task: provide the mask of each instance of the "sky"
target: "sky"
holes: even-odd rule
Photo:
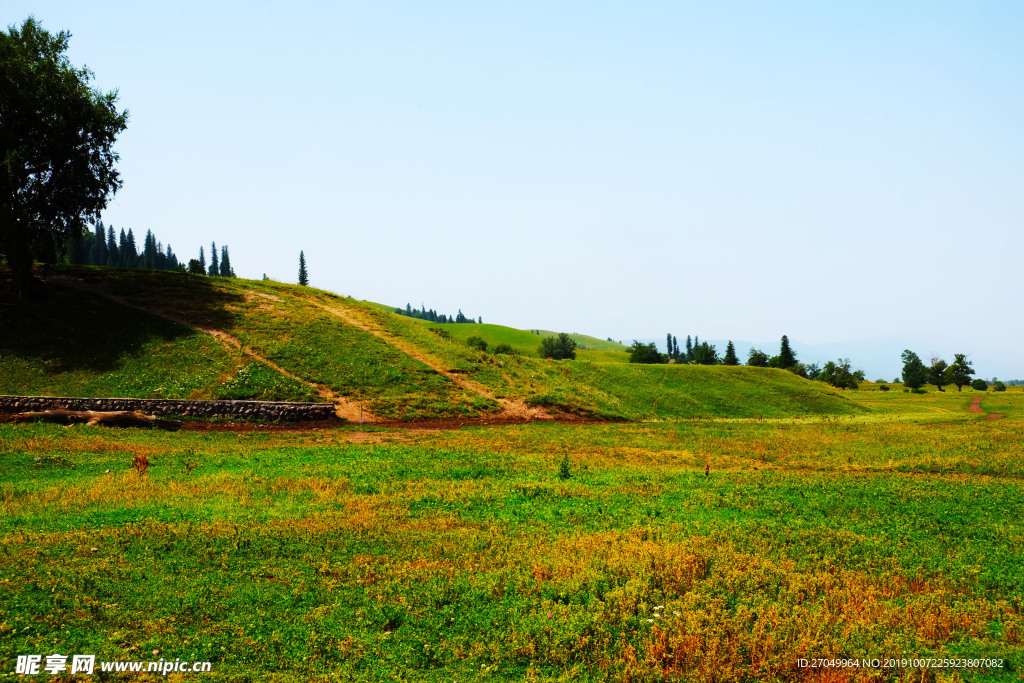
[[[296,282],[300,249],[306,256],[311,285],[360,299],[464,314],[515,327],[561,330],[626,341],[675,335],[748,341],[770,349],[784,333],[795,343],[835,350],[872,375],[899,375],[901,349],[911,348],[924,358],[967,353],[981,377],[1024,378],[1021,256],[1024,244],[1024,5],[1019,2],[540,2],[191,2],[160,3],[8,0],[0,12],[6,26],[33,15],[51,32],[70,31],[69,59],[94,71],[96,88],[117,91],[130,123],[116,145],[124,184],[102,216],[106,224],[154,234],[184,259],[197,256],[200,245],[227,245],[238,276]]]

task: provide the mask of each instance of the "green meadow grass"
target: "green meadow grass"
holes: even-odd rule
[[[0,391],[15,394],[286,400],[320,400],[321,388],[358,402],[382,418],[480,417],[500,410],[492,396],[598,419],[659,420],[698,417],[790,417],[858,412],[861,408],[827,387],[776,370],[673,365],[647,366],[628,364],[619,344],[583,337],[581,343],[595,350],[580,351],[579,360],[558,362],[533,357],[542,336],[501,326],[475,323],[436,325],[394,314],[380,306],[305,287],[271,282],[85,267],[56,268],[43,304],[0,311],[5,330],[15,330],[0,339]],[[472,334],[482,335],[490,344],[509,343],[522,351],[513,355],[480,353],[463,342]],[[71,286],[76,280],[127,302],[127,306]],[[298,379],[291,378],[243,353],[248,349]],[[195,328],[217,330],[233,336],[222,343]],[[440,337],[433,329],[445,330],[451,338]],[[161,315],[142,312],[132,306],[144,307]],[[468,379],[462,387],[452,376]]]
[[[920,412],[887,396],[884,410],[800,419],[720,418],[637,424],[529,425],[437,432],[337,429],[304,434],[224,434],[0,425],[0,661],[29,653],[94,653],[107,660],[175,658],[214,662],[210,680],[474,680],[805,681],[798,658],[983,657],[1002,660],[1002,668],[982,671],[850,670],[845,680],[1018,680],[1024,664],[1024,568],[1019,559],[1024,537],[1024,458],[1019,419],[925,421],[914,416],[931,412],[932,397],[911,395]],[[152,465],[143,477],[130,467],[135,455],[146,455]]]

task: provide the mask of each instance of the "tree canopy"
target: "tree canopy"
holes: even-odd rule
[[[629,352],[629,363],[652,364],[664,363],[668,361],[668,356],[659,352],[653,342],[646,344],[634,340]]]
[[[542,358],[551,358],[557,360],[569,359],[570,360],[575,359],[577,344],[568,333],[558,333],[557,337],[545,337],[539,347],[538,352]]]
[[[903,352],[901,356],[904,364],[902,373],[903,383],[907,388],[914,389],[918,389],[926,384],[928,377],[928,370],[917,354],[908,349]]]
[[[58,246],[68,238],[77,239],[87,223],[97,221],[110,196],[123,185],[115,165],[119,158],[113,147],[117,135],[127,127],[127,111],[116,110],[117,91],[103,93],[88,86],[93,75],[87,68],[75,68],[65,55],[71,33],[50,34],[31,16],[19,28],[12,26],[0,34],[0,215],[0,251],[11,268],[17,297],[25,297],[31,280],[31,266],[34,255],[52,262]]]
[[[954,354],[954,362],[948,367],[949,379],[950,383],[954,384],[958,388],[958,392],[962,391],[962,387],[971,383],[971,377],[975,372],[970,361],[967,360],[966,354]]]

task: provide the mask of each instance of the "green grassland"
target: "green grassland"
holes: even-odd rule
[[[578,342],[587,348],[576,361],[555,362],[535,357],[541,336],[503,326],[477,323],[438,325],[394,314],[386,307],[306,287],[271,282],[85,267],[59,268],[46,284],[46,295],[31,307],[6,307],[0,313],[0,325],[9,332],[0,337],[0,392],[25,395],[227,398],[278,400],[325,400],[333,396],[357,403],[381,418],[408,420],[443,417],[480,417],[499,412],[498,399],[511,399],[549,410],[597,419],[630,420],[680,419],[694,417],[786,417],[853,414],[863,409],[827,386],[775,370],[674,365],[646,366],[629,364],[620,344],[578,335]],[[509,344],[520,353],[491,355],[469,347],[464,340],[473,335],[482,336],[490,345]],[[201,330],[218,331],[219,340]]]
[[[335,429],[309,433],[169,433],[39,425],[0,425],[0,661],[28,653],[96,653],[101,660],[212,660],[211,680],[598,681],[1019,680],[1024,667],[1024,497],[1023,394],[1007,392],[996,403],[1008,417],[991,422],[966,412],[967,393],[850,392],[848,401],[861,408],[845,415],[692,419],[624,424],[533,424],[440,431]],[[816,677],[795,663],[814,658],[992,658],[1001,666],[987,669],[858,668]],[[152,466],[143,477],[130,466],[135,455],[146,455]]]

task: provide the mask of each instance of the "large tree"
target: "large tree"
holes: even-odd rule
[[[0,252],[11,268],[16,295],[25,298],[32,280],[31,267],[34,255],[54,254],[54,246],[79,237],[85,224],[96,221],[111,195],[123,185],[114,165],[119,156],[112,150],[116,137],[127,125],[127,112],[116,110],[117,91],[105,93],[88,86],[93,75],[87,68],[74,68],[65,54],[71,34],[65,31],[52,36],[31,16],[19,28],[12,26],[0,34]]]
[[[966,354],[955,354],[954,361],[948,368],[950,382],[958,387],[958,392],[962,390],[962,387],[971,383],[971,375],[975,374],[973,367],[971,362],[967,360]]]
[[[908,349],[903,352],[901,356],[904,365],[902,375],[904,385],[908,388],[916,390],[924,386],[928,379],[928,369],[917,354]]]
[[[930,366],[928,369],[928,381],[935,385],[940,392],[944,392],[943,386],[947,384],[952,383],[949,377],[948,364],[943,359],[933,356],[930,360]]]

